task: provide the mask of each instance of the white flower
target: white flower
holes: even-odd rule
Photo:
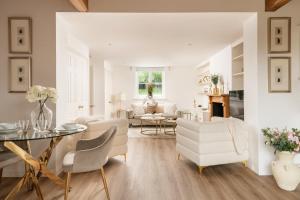
[[[27,91],[26,99],[30,102],[33,102],[44,101],[48,98],[54,103],[56,103],[57,96],[56,93],[56,89],[54,88],[48,88],[38,85],[36,85],[32,87]]]

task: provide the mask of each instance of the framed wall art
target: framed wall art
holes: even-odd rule
[[[9,57],[9,92],[12,93],[25,93],[31,86],[31,58],[29,57]]]
[[[9,52],[12,53],[17,53],[28,54],[32,53],[32,21],[30,17],[10,17],[8,20],[9,28],[8,26],[9,34]]]
[[[270,19],[269,17],[268,32],[268,49],[269,53],[290,53],[291,51],[291,18],[289,17],[271,17]]]
[[[268,72],[269,86],[269,92],[273,93],[277,92],[278,93],[291,92],[291,58],[289,57],[270,57],[269,60],[269,68]]]

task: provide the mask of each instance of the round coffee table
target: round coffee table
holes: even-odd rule
[[[162,123],[166,118],[161,116],[145,116],[140,118],[141,122],[141,134],[148,135],[154,135],[154,134],[148,134],[145,132],[154,132],[155,130],[155,136],[156,135],[158,135],[158,127],[161,133]],[[155,125],[155,129],[156,130],[150,129],[143,130],[143,123],[145,123],[145,122]]]

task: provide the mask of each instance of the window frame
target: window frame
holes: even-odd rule
[[[161,95],[157,95],[153,94],[153,97],[156,99],[165,99],[165,69],[161,67],[139,67],[141,68],[136,68],[135,73],[135,99],[144,99],[147,97],[147,93],[146,95],[140,95],[139,92],[139,82],[138,73],[141,72],[148,72],[149,74],[149,75],[148,79],[152,80],[152,73],[155,72],[160,72],[162,75],[162,82],[161,80],[162,90]]]

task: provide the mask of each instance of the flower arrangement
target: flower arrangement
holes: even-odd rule
[[[275,154],[276,152],[276,151],[283,152],[283,151],[294,152],[296,153],[300,151],[300,130],[296,129],[289,130],[284,128],[281,132],[279,129],[275,129],[265,128],[267,129],[262,129],[262,131],[266,139],[265,144],[269,145],[275,148]]]
[[[148,96],[152,97],[153,95],[153,91],[154,85],[150,82],[149,84],[148,82],[147,88]]]
[[[38,85],[36,85],[32,87],[27,91],[26,99],[30,102],[32,103],[34,102],[38,102],[41,104],[45,104],[45,102],[49,99],[51,102],[56,103],[57,97],[56,89],[54,88],[49,87],[45,87]]]
[[[49,99],[52,103],[56,103],[57,97],[57,93],[55,88],[48,87],[44,87],[39,85],[36,85],[32,87],[27,91],[26,99],[31,103],[38,102],[38,104],[35,109],[31,112],[31,120],[34,130],[38,130],[41,131],[46,130],[50,128],[52,121],[53,112],[46,106],[46,103]]]

